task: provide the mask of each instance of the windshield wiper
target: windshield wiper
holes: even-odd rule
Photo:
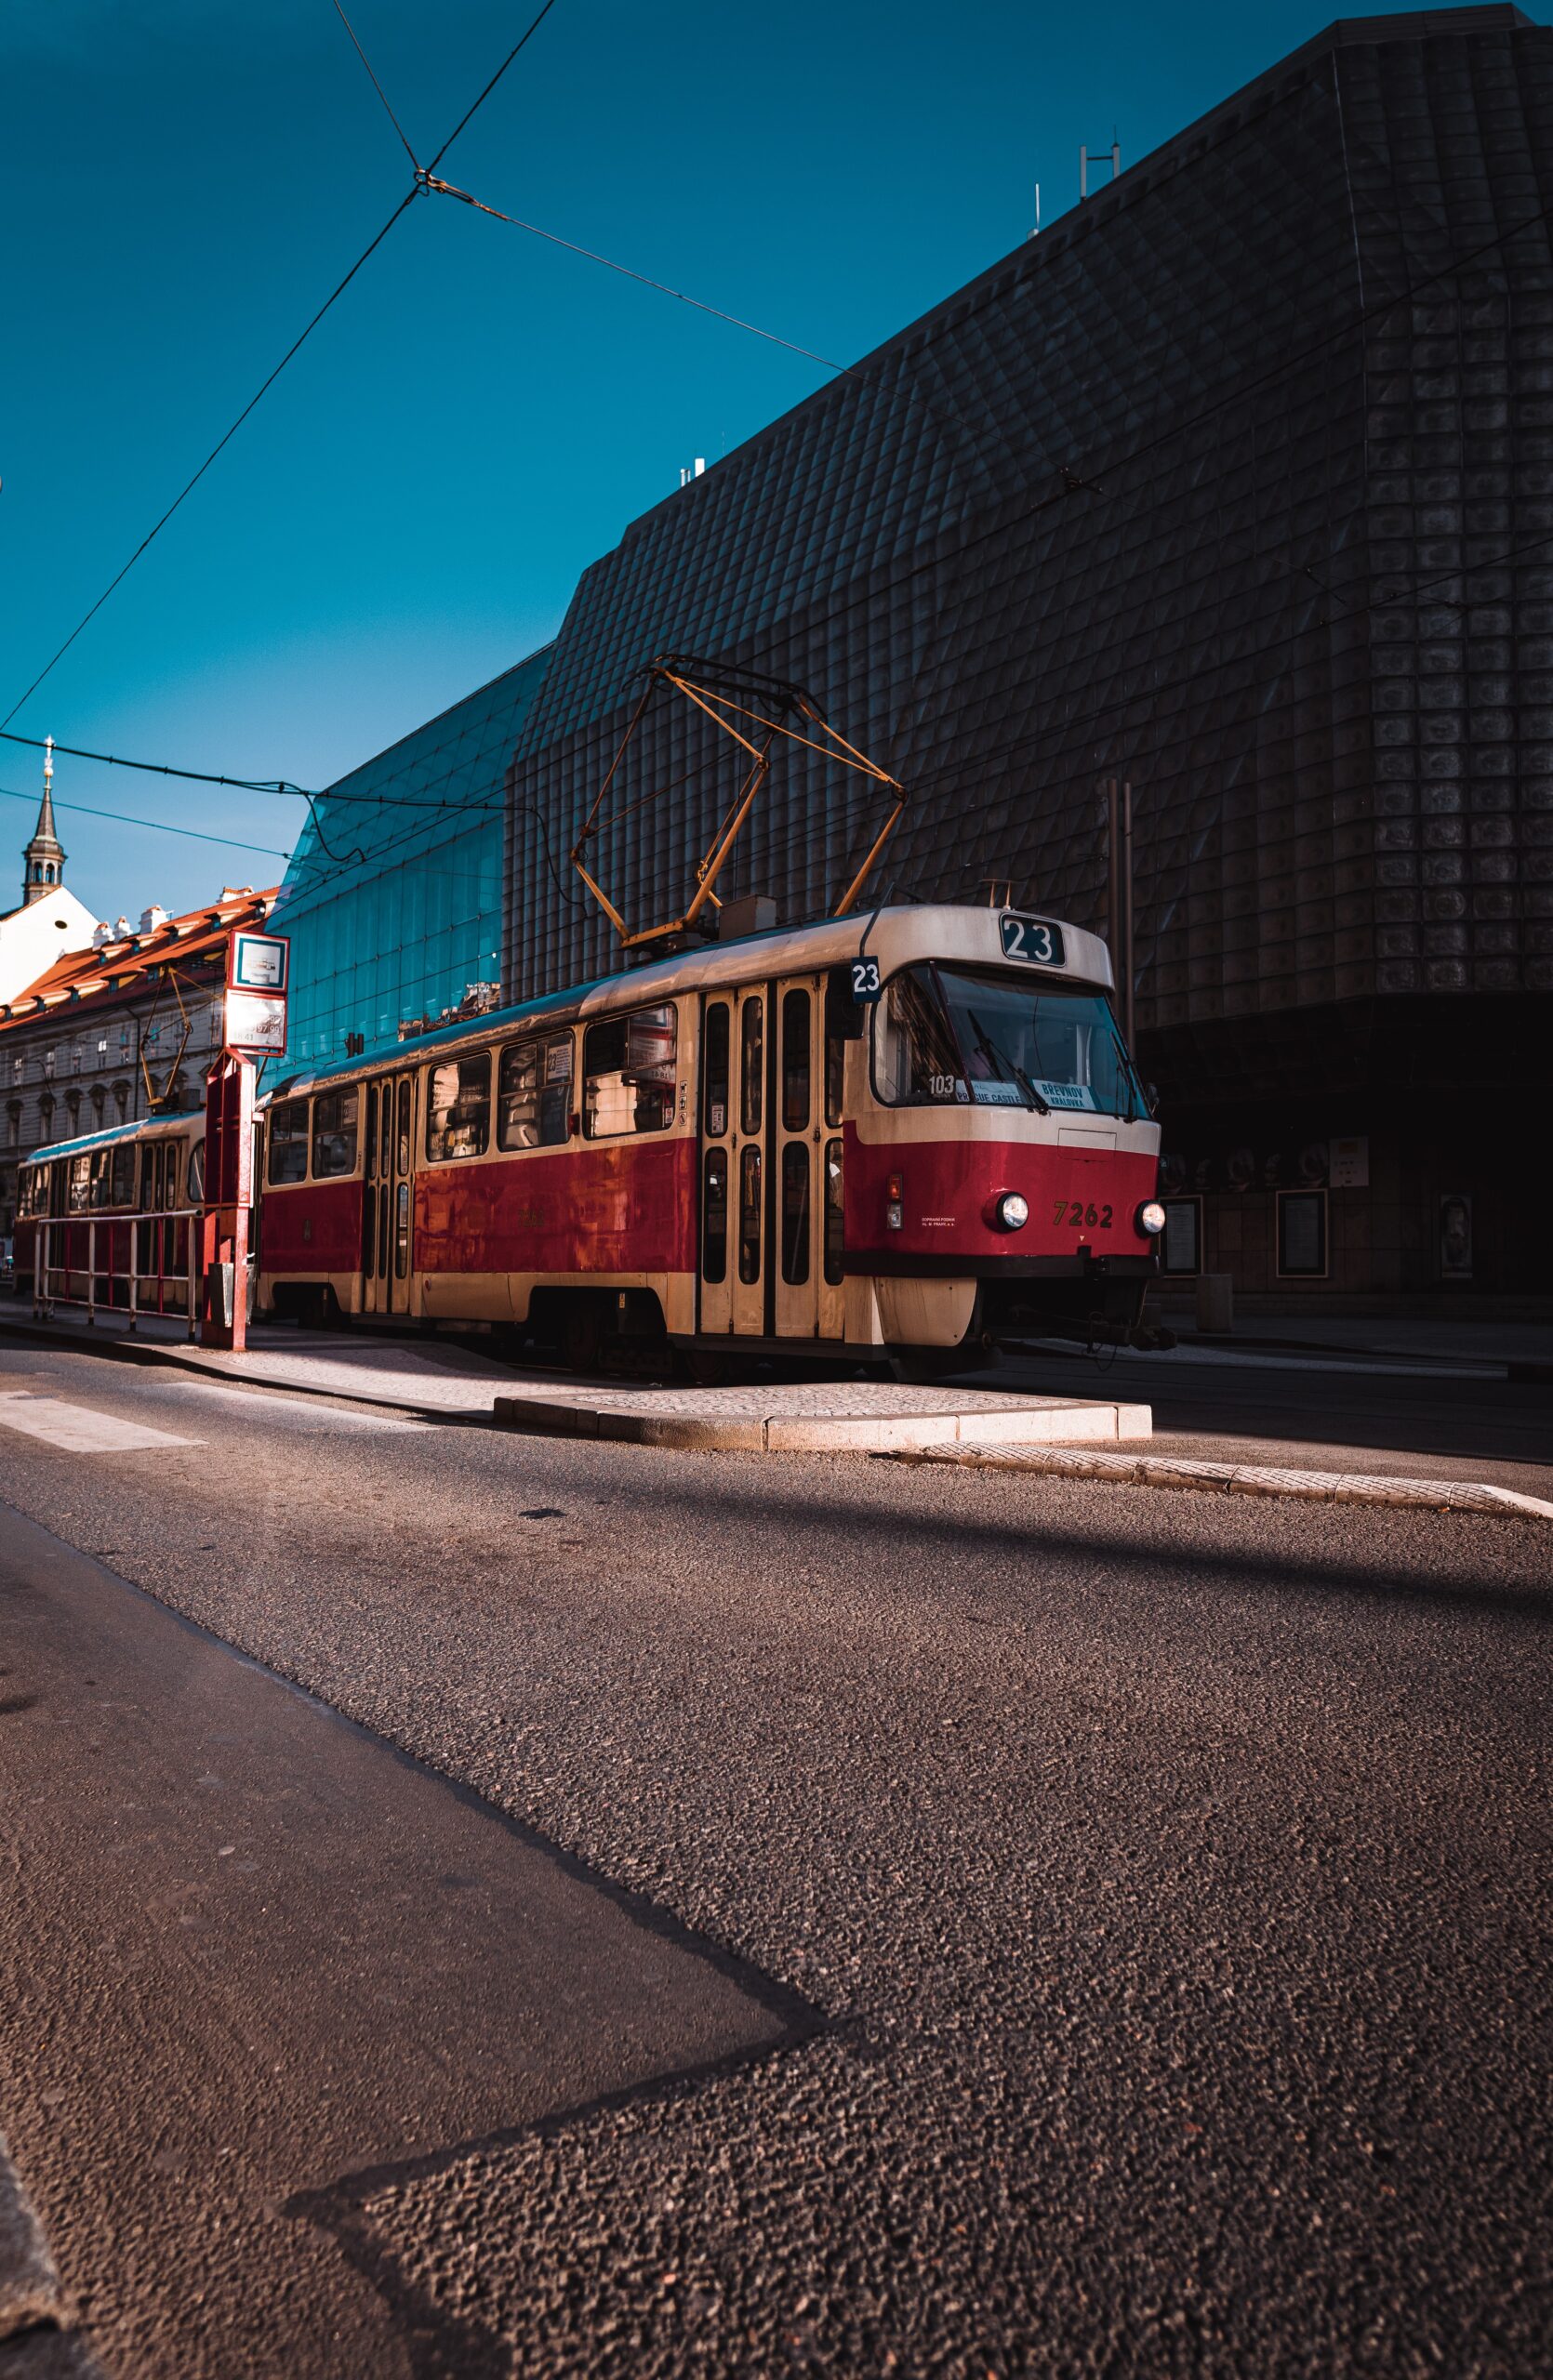
[[[1004,1077],[1023,1091],[1029,1104],[1042,1115],[1050,1115],[1051,1107],[1027,1073],[1014,1062],[991,1039],[976,1012],[967,1010],[967,1018],[978,1038],[975,1047],[977,1053],[985,1055],[1004,1071]]]

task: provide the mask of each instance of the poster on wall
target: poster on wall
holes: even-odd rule
[[[1329,1146],[1329,1180],[1332,1186],[1337,1188],[1365,1188],[1369,1186],[1369,1145],[1367,1136],[1332,1138]]]
[[[1472,1275],[1472,1198],[1467,1194],[1444,1194],[1440,1200],[1440,1258],[1441,1277],[1447,1279],[1469,1279]]]

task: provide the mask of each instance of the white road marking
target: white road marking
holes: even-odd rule
[[[139,1424],[49,1397],[16,1392],[0,1392],[0,1424],[65,1451],[91,1454],[123,1453],[157,1448],[192,1446],[204,1441]]]

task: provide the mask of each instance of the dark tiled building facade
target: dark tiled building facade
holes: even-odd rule
[[[1106,871],[1096,787],[1114,772],[1135,787],[1138,1036],[1163,1098],[1172,1188],[1205,1201],[1177,1233],[1177,1260],[1230,1272],[1246,1290],[1546,1289],[1545,1234],[1521,1171],[1553,1009],[1553,33],[1494,6],[1339,23],[635,523],[580,582],[511,771],[506,950],[512,989],[537,992],[612,963],[606,930],[560,892],[543,846],[564,852],[619,740],[639,665],[666,648],[742,663],[799,681],[914,797],[880,880],[916,896],[984,898],[987,879],[1012,880],[1015,899],[1098,922]],[[727,747],[685,707],[650,711],[629,790],[676,788],[635,815],[605,864],[639,915],[669,913],[729,786]],[[869,820],[856,791],[806,757],[779,772],[731,889],[772,892],[786,918],[819,911],[843,882]]]

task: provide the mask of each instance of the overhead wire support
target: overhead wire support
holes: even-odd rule
[[[603,267],[817,364],[834,374],[850,376],[852,368],[723,310],[591,249],[495,207],[434,175],[430,168],[417,168],[417,185],[430,193],[447,195],[484,214]]]

